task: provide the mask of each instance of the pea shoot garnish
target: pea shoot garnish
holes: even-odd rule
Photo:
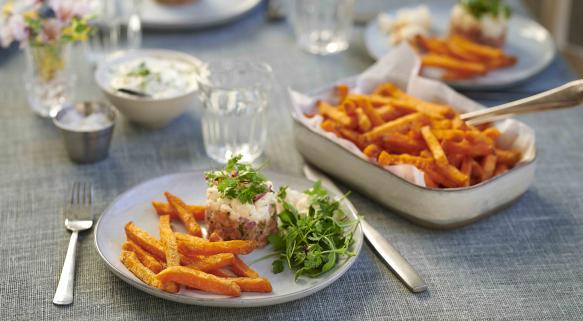
[[[249,164],[240,163],[242,155],[234,155],[227,163],[224,170],[210,171],[204,173],[208,186],[216,186],[220,194],[229,199],[237,199],[242,203],[253,203],[256,197],[269,191],[266,177],[261,174],[258,169],[253,168],[253,166]]]
[[[353,232],[359,220],[348,220],[345,214],[340,207],[340,201],[332,199],[326,190],[322,188],[321,183],[317,181],[312,187],[304,192],[310,197],[310,205],[307,213],[299,213],[297,209],[285,200],[287,191],[285,187],[280,188],[277,195],[278,201],[282,204],[283,210],[279,213],[280,225],[279,234],[270,236],[268,240],[279,254],[279,258],[272,263],[272,272],[277,273],[283,272],[285,264],[295,272],[296,279],[303,275],[311,277],[315,277],[332,269],[337,263],[339,256],[351,256],[355,254],[348,250],[353,241]]]

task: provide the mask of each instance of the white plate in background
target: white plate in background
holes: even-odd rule
[[[535,75],[547,67],[553,60],[556,50],[551,36],[547,30],[535,21],[526,17],[513,14],[510,20],[506,42],[504,49],[507,53],[518,57],[518,62],[513,66],[492,71],[484,76],[466,80],[454,81],[445,81],[451,86],[462,89],[483,89],[500,88],[521,82]],[[367,25],[365,32],[365,43],[367,50],[372,57],[378,60],[395,47],[388,42],[388,36],[380,30],[377,17]],[[428,2],[427,6],[431,12],[432,26],[432,36],[447,36],[451,7]],[[401,8],[397,8],[388,13],[394,14]]]
[[[256,7],[262,0],[195,0],[191,3],[176,5],[166,5],[154,0],[144,0],[142,6],[142,22],[147,28],[166,29],[203,28],[223,24],[235,19],[240,16]]]

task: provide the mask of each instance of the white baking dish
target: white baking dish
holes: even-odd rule
[[[323,132],[316,124],[317,120],[305,118],[298,105],[308,106],[313,101],[319,99],[330,100],[333,84],[323,89],[308,95],[301,95],[292,91],[295,142],[298,149],[308,162],[344,182],[355,190],[394,210],[408,219],[425,226],[437,228],[450,228],[469,224],[508,205],[526,192],[534,178],[536,159],[536,150],[534,144],[534,131],[526,125],[515,120],[506,120],[496,125],[502,129],[503,134],[498,142],[506,148],[520,146],[523,158],[512,170],[476,185],[470,187],[446,189],[433,189],[418,185],[401,177],[369,160],[351,143],[346,140],[337,138],[332,134]],[[392,81],[410,93],[429,101],[462,103],[462,106],[451,105],[461,113],[484,107],[462,96],[442,83],[417,76],[415,70],[419,65],[406,59],[402,64],[395,64],[396,68],[384,70],[388,77],[378,77],[367,82],[362,78],[364,74],[379,76],[378,72],[370,73],[370,69],[358,77],[339,81],[357,89],[369,88],[381,82]],[[390,62],[390,56],[379,64]],[[400,49],[402,56],[408,49]],[[400,55],[396,52],[392,60]]]

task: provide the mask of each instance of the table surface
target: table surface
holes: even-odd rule
[[[165,174],[217,166],[204,155],[197,112],[190,111],[164,130],[148,130],[132,125],[123,120],[118,121],[109,159],[96,164],[81,166],[69,162],[59,135],[49,121],[33,116],[27,105],[21,75],[24,65],[23,55],[15,49],[0,53],[0,319],[43,320],[162,320],[230,320],[317,320],[439,319],[446,320],[504,319],[515,320],[574,320],[583,317],[583,170],[583,108],[520,117],[537,131],[539,158],[535,184],[513,206],[470,226],[450,231],[435,231],[416,226],[357,193],[349,196],[363,216],[397,247],[427,281],[430,290],[420,294],[410,293],[366,245],[356,263],[341,279],[319,293],[298,301],[266,308],[222,309],[183,305],[158,299],[129,286],[109,272],[94,248],[92,232],[84,233],[79,245],[74,305],[64,307],[54,306],[51,301],[64,259],[69,233],[64,229],[61,212],[64,199],[74,181],[92,180],[96,191],[95,213],[99,213],[121,192],[142,181]],[[356,30],[351,48],[344,53],[327,57],[318,57],[304,53],[295,46],[290,28],[285,22],[269,24],[263,20],[263,6],[231,25],[197,32],[145,33],[144,46],[186,51],[203,59],[244,58],[260,60],[272,65],[280,87],[276,89],[270,114],[269,141],[265,155],[270,169],[300,175],[303,160],[294,148],[291,120],[287,112],[286,87],[308,90],[361,71],[373,62],[367,55],[362,42],[362,27]],[[515,87],[511,91],[527,93],[552,87],[575,78],[570,69],[560,57],[545,71],[525,84]],[[91,68],[78,57],[77,97],[81,99],[102,98],[92,79]],[[394,1],[382,5],[388,9],[400,2]]]

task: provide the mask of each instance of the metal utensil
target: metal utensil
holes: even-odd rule
[[[466,121],[468,124],[475,125],[489,122],[511,117],[515,115],[533,112],[573,107],[583,103],[583,79],[579,79],[565,84],[559,87],[525,98],[491,108],[466,113],[461,115],[461,119]]]
[[[59,111],[53,120],[54,125],[60,129],[63,135],[66,149],[69,156],[73,161],[80,163],[90,163],[99,161],[105,159],[108,155],[111,140],[115,122],[115,112],[112,106],[103,102],[80,102],[71,106],[65,107]],[[76,112],[81,114],[87,116],[93,113],[104,113],[111,122],[110,125],[100,129],[91,131],[76,130],[68,126],[62,120],[68,112]]]
[[[361,223],[365,237],[375,249],[396,275],[412,292],[422,292],[427,290],[427,284],[401,254],[374,228],[361,217]],[[304,165],[303,170],[304,174],[309,180],[314,181],[320,180],[324,186],[333,192],[339,194],[343,194],[333,182],[323,174],[309,165]],[[345,197],[343,201],[350,210],[357,212],[351,202]]]
[[[68,230],[72,232],[69,243],[67,252],[58,285],[52,302],[57,305],[67,305],[73,302],[75,267],[75,261],[78,232],[90,229],[93,225],[92,200],[92,185],[88,183],[75,182],[73,186],[71,196],[69,201],[64,208],[65,226]]]
[[[152,96],[150,94],[143,92],[127,88],[119,88],[115,91],[133,96],[139,97],[142,98],[151,98]]]

